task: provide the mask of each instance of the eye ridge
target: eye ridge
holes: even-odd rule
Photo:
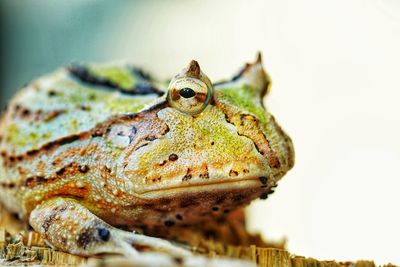
[[[195,96],[196,94],[196,93],[193,89],[186,87],[181,89],[180,88],[179,93],[180,95],[185,98],[191,98]]]

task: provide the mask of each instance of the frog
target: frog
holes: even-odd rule
[[[294,165],[294,150],[292,141],[265,106],[263,100],[270,93],[271,79],[264,69],[260,53],[254,62],[246,64],[233,78],[213,83],[203,71],[197,61],[193,60],[180,72],[168,81],[157,80],[139,68],[127,63],[72,64],[36,79],[25,86],[12,98],[0,120],[0,202],[11,212],[16,214],[44,238],[49,245],[61,251],[84,256],[107,254],[137,255],[141,250],[154,250],[176,255],[191,255],[188,249],[167,239],[127,230],[120,226],[171,228],[216,220],[230,212],[243,208],[255,199],[266,199],[274,190],[278,182]]]

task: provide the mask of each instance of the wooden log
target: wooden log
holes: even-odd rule
[[[96,258],[87,259],[82,257],[55,250],[47,246],[45,242],[37,232],[25,230],[24,223],[20,223],[15,217],[7,213],[0,205],[0,265],[25,266],[35,264],[41,266],[78,266],[82,267],[99,266],[139,266],[127,258],[111,256],[106,256],[102,259]],[[255,263],[261,267],[346,267],[350,266],[359,267],[375,267],[374,262],[370,261],[345,262],[325,261],[293,255],[284,249],[275,247],[258,247],[254,245],[247,246],[240,246],[226,245],[221,242],[201,238],[195,234],[192,244],[198,244],[191,249],[196,254],[206,256],[211,260],[214,259],[218,260],[221,256],[240,259],[244,259]],[[170,266],[184,266],[181,261],[174,262],[173,260]],[[387,264],[386,267],[394,267],[395,265]]]

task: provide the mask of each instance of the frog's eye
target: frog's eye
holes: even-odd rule
[[[168,100],[171,106],[179,110],[184,113],[193,115],[201,112],[207,106],[210,101],[212,93],[212,88],[202,81],[202,80],[190,77],[183,77],[172,81],[169,87],[168,96]]]

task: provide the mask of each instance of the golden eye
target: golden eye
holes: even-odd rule
[[[202,80],[190,77],[183,77],[172,81],[169,87],[168,96],[168,100],[171,106],[175,108],[184,113],[193,115],[201,112],[209,104],[212,94],[212,87],[204,82]]]

